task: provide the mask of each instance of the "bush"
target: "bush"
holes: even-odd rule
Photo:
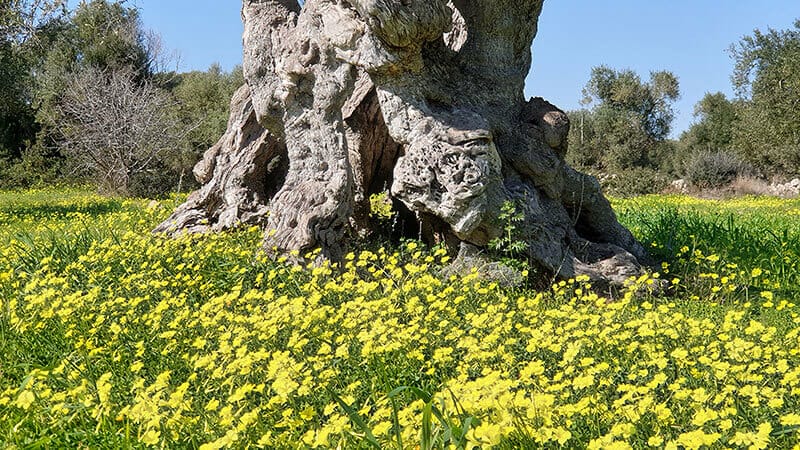
[[[0,160],[0,189],[27,188],[38,186],[61,184],[69,184],[75,181],[65,174],[63,168],[63,160],[57,151],[50,151],[37,143],[23,151],[20,159]]]
[[[619,172],[609,177],[601,178],[601,183],[606,193],[618,197],[627,197],[658,193],[665,189],[669,183],[668,179],[662,174],[651,168],[633,167]]]
[[[751,167],[734,154],[722,151],[701,151],[693,156],[686,165],[685,169],[687,181],[696,187],[703,188],[716,188],[728,185],[738,177],[751,175],[753,171]]]

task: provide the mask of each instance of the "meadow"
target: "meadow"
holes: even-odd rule
[[[450,260],[442,249],[426,249],[416,242],[351,254],[341,268],[293,266],[258,253],[261,231],[252,227],[229,233],[166,239],[149,233],[179,203],[177,197],[157,202],[100,197],[80,188],[0,193],[0,448],[421,448],[607,448],[703,448],[800,448],[800,201],[757,198],[711,201],[675,196],[652,196],[612,201],[622,220],[662,263],[655,271],[634,280],[613,302],[594,293],[586,280],[561,281],[545,292],[503,288],[472,275],[446,278],[439,271]],[[646,289],[666,279],[668,293]]]

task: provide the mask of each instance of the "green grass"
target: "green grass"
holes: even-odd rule
[[[630,228],[656,258],[676,264],[677,269],[688,275],[694,267],[690,259],[676,256],[682,248],[688,248],[692,252],[699,250],[706,255],[716,254],[728,264],[736,264],[743,268],[760,268],[769,273],[774,290],[795,300],[800,300],[800,200],[782,200],[770,198],[746,198],[723,201],[703,200],[677,196],[648,196],[614,202],[621,222]]]

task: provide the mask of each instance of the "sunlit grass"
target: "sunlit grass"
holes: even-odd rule
[[[615,302],[596,296],[583,280],[561,282],[545,293],[503,289],[476,276],[444,278],[438,274],[447,255],[411,242],[395,248],[349,255],[344,267],[298,267],[268,260],[257,252],[262,232],[252,227],[232,233],[167,239],[148,233],[175,205],[175,199],[159,203],[101,198],[83,191],[0,193],[0,431],[2,447],[89,448],[161,447],[238,448],[559,448],[724,448],[794,448],[800,441],[800,320],[797,307],[796,250],[798,229],[789,218],[797,206],[791,202],[748,198],[727,203],[701,203],[680,197],[652,197],[615,203],[623,221],[666,262],[655,275],[642,276]],[[640,293],[659,277],[674,287],[672,297]],[[764,233],[779,236],[772,245]]]
[[[648,196],[631,199],[615,201],[615,206],[623,223],[630,227],[641,241],[648,245],[652,254],[671,263],[673,269],[686,277],[697,275],[697,259],[692,256],[698,251],[704,256],[716,256],[719,260],[714,266],[724,268],[732,264],[738,265],[740,270],[757,268],[765,272],[766,276],[758,280],[758,286],[773,289],[785,296],[800,302],[800,199],[786,200],[765,197],[755,198],[750,197],[721,201],[705,200],[682,196]]]

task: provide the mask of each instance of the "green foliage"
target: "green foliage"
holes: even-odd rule
[[[204,150],[212,146],[226,130],[229,113],[229,103],[232,96],[237,89],[244,84],[243,76],[241,67],[236,67],[231,73],[226,73],[218,64],[214,64],[205,72],[196,71],[179,74],[176,84],[172,91],[179,103],[180,114],[188,125],[195,125],[194,129],[188,136],[188,143],[191,147]]]
[[[797,219],[800,215],[800,200],[784,200],[773,198],[740,198],[722,202],[681,196],[648,196],[632,199],[611,201],[622,223],[630,229],[649,249],[654,256],[674,264],[675,273],[689,273],[698,267],[692,256],[696,250],[706,255],[717,254],[720,260],[741,268],[758,269],[769,273],[774,277],[773,282],[763,286],[776,289],[786,297],[800,300],[800,223]]]
[[[162,73],[162,77],[168,76],[165,86],[172,94],[175,100],[175,113],[188,131],[181,146],[172,151],[167,163],[178,172],[190,173],[193,166],[207,149],[214,145],[226,130],[229,113],[230,100],[236,90],[245,83],[241,67],[237,67],[227,74],[218,64],[214,64],[206,72],[196,71],[174,75]]]
[[[151,155],[158,153],[158,158],[140,158],[135,166],[118,167],[117,163],[105,165],[120,173],[126,184],[109,190],[149,196],[157,195],[185,184],[191,186],[191,169],[203,152],[215,143],[226,128],[230,98],[243,81],[241,68],[225,74],[216,64],[206,72],[174,73],[157,73],[163,64],[158,37],[142,29],[138,9],[121,0],[94,0],[78,3],[73,11],[67,11],[65,2],[13,0],[9,8],[0,10],[0,179],[4,186],[26,186],[58,182],[87,181],[102,185],[105,178],[87,168],[88,148],[97,149],[96,145],[76,146],[77,137],[87,135],[85,116],[76,120],[74,112],[83,109],[75,95],[70,96],[68,92],[79,90],[80,82],[93,74],[103,74],[109,80],[128,78],[132,85],[123,92],[135,91],[150,98],[158,107],[158,114],[149,114],[149,118],[165,119],[163,135],[182,138],[181,143],[151,144],[162,147],[157,150],[143,150],[139,144],[151,137],[145,136],[132,145],[132,136],[127,136],[123,145],[134,149],[133,153]],[[106,96],[96,96],[102,118],[111,109],[128,121],[136,113],[130,110],[131,98],[118,97],[121,91],[105,89]],[[100,137],[95,142],[118,142]],[[148,129],[138,125],[124,130]],[[106,87],[110,82],[98,82],[97,86]],[[148,160],[146,167],[138,164]]]
[[[19,158],[27,142],[34,138],[36,130],[34,111],[30,103],[31,92],[30,63],[18,45],[0,37],[0,161]]]
[[[35,120],[35,108],[33,104],[34,88],[34,72],[37,62],[36,54],[41,48],[36,32],[47,22],[56,20],[63,12],[60,1],[5,0],[0,10],[0,180],[7,180],[15,172],[7,169],[12,162],[20,158],[25,147],[34,140],[38,127]]]
[[[36,81],[37,89],[35,100],[39,108],[37,120],[50,130],[58,122],[59,117],[55,107],[60,100],[72,75],[82,69],[91,68],[103,71],[132,70],[139,80],[152,75],[151,64],[152,55],[148,51],[145,34],[141,27],[136,9],[125,6],[123,2],[112,2],[105,0],[93,0],[89,2],[81,2],[70,16],[54,20],[46,24],[40,33],[43,48]]]
[[[511,267],[523,270],[527,268],[526,260],[521,260],[528,248],[528,244],[525,240],[518,228],[519,224],[525,220],[525,216],[523,212],[518,210],[516,205],[511,201],[505,201],[502,205],[498,219],[502,224],[502,235],[490,240],[488,244],[489,249],[494,252],[501,262]]]
[[[60,107],[67,89],[73,85],[76,74],[89,70],[111,71],[133,71],[137,82],[152,76],[154,61],[158,56],[151,44],[150,36],[142,30],[137,9],[125,5],[124,1],[93,0],[79,3],[73,12],[66,11],[66,2],[56,1],[33,2],[19,0],[11,2],[15,21],[6,20],[5,36],[0,39],[0,97],[5,97],[0,110],[0,160],[5,156],[3,179],[5,183],[13,185],[29,185],[39,183],[49,183],[75,173],[64,170],[67,166],[63,152],[65,138],[62,131],[69,128]],[[7,58],[8,54],[16,55],[16,59]]]
[[[355,426],[363,435],[363,441],[375,449],[392,448],[399,450],[407,448],[404,444],[401,431],[402,426],[399,420],[399,400],[404,396],[410,396],[412,401],[419,401],[423,403],[420,425],[419,444],[415,447],[421,450],[448,449],[454,449],[461,450],[471,448],[467,435],[473,427],[479,424],[479,420],[465,412],[458,403],[458,399],[453,396],[452,401],[455,411],[451,412],[446,402],[441,399],[436,399],[434,395],[422,389],[411,386],[402,386],[392,390],[386,396],[392,404],[392,424],[393,434],[391,442],[388,447],[379,443],[368,424],[368,419],[362,417],[353,405],[349,405],[338,395],[332,391],[328,393],[348,416]]]
[[[64,1],[40,1],[12,0],[0,8],[0,185],[5,186],[29,185],[49,176],[58,165],[55,161],[38,162],[37,153],[28,152],[41,127],[37,120],[37,110],[38,76],[42,70],[43,55],[50,44],[49,38],[55,36],[53,24],[60,23],[66,14]]]
[[[18,42],[18,49],[24,56],[26,62],[24,84],[25,94],[22,103],[27,109],[16,116],[25,126],[19,127],[24,133],[17,132],[16,149],[9,160],[7,182],[18,185],[28,185],[40,182],[52,183],[54,179],[64,177],[64,155],[60,152],[63,141],[60,130],[64,125],[58,106],[75,73],[90,67],[102,70],[118,70],[122,68],[133,68],[140,79],[151,74],[146,35],[141,30],[137,10],[121,3],[102,0],[80,3],[73,13],[67,13],[62,2],[43,2],[31,12],[39,22],[27,24],[18,34],[26,36],[24,42]],[[21,8],[33,7],[25,2],[16,2]]]
[[[616,172],[635,167],[644,167],[649,165],[648,150],[653,142],[641,127],[640,118],[636,112],[601,107],[595,110],[597,129],[596,134],[599,138],[598,146],[601,150],[602,158],[602,167],[612,172]]]
[[[4,172],[1,168],[0,171],[4,176],[2,184],[7,187],[55,186],[65,184],[81,184],[79,181],[64,171],[64,159],[57,148],[43,145],[38,141],[23,150],[20,158],[10,161]]]
[[[762,174],[792,176],[800,174],[800,122],[796,112],[800,103],[800,20],[793,29],[779,31],[770,29],[766,32],[756,30],[731,47],[730,52],[736,63],[732,80],[738,99],[731,101],[721,93],[708,94],[695,106],[695,115],[699,120],[681,136],[681,147],[686,154],[694,154],[691,176],[697,176],[701,185],[717,185],[730,178],[728,174],[737,171],[733,154],[746,161]],[[699,163],[705,159],[713,166],[704,169]]]
[[[76,40],[69,44],[75,53],[71,66],[89,66],[111,71],[133,68],[142,78],[152,74],[151,61],[154,55],[150,54],[147,47],[146,37],[140,22],[138,9],[126,6],[124,1],[92,0],[79,4],[72,18],[72,30],[71,37]]]
[[[723,92],[716,93],[708,93],[695,105],[694,116],[699,120],[681,135],[681,143],[689,152],[706,151],[732,151],[734,129],[738,126],[739,115],[735,103],[727,99]]]
[[[230,96],[244,82],[240,68],[228,74],[215,65],[207,71],[182,74],[156,74],[161,57],[158,39],[142,29],[137,9],[121,1],[93,0],[79,3],[72,13],[45,16],[30,39],[34,45],[12,47],[25,57],[26,65],[6,63],[8,44],[0,48],[0,72],[19,66],[20,77],[4,76],[0,82],[24,86],[25,92],[17,93],[12,89],[1,89],[0,97],[13,95],[17,102],[5,101],[0,109],[0,142],[0,159],[7,158],[2,179],[9,185],[28,185],[67,178],[76,178],[97,183],[107,191],[150,196],[161,194],[191,180],[190,170],[204,151],[215,143],[226,127]],[[132,123],[117,139],[107,139],[103,130],[111,130],[97,117]],[[112,160],[96,157],[111,154],[132,156],[132,161]],[[102,148],[104,141],[128,148],[127,152]],[[137,116],[143,105],[150,105],[146,117]],[[155,126],[164,131],[155,137],[149,131]],[[92,94],[91,106],[86,95],[74,95],[78,91]],[[91,79],[96,88],[87,90],[86,79]],[[87,108],[98,111],[87,121]],[[113,81],[123,79],[130,81],[124,86]],[[15,146],[3,145],[12,139]],[[1,119],[12,115],[15,121]]]
[[[571,125],[568,137],[568,151],[566,157],[567,162],[572,166],[581,169],[589,169],[600,168],[603,163],[603,154],[600,148],[595,144],[598,140],[597,134],[598,128],[595,123],[595,116],[589,109],[582,109],[567,112]]]
[[[679,96],[679,86],[677,78],[668,71],[651,72],[649,82],[643,82],[637,74],[630,70],[617,71],[604,66],[594,67],[589,81],[584,89],[585,104],[595,104],[591,110],[574,111],[569,113],[572,125],[569,136],[569,161],[579,167],[590,168],[606,173],[617,173],[633,168],[658,168],[664,155],[662,146],[668,136],[674,116],[672,104]]]
[[[653,163],[653,168],[664,177],[672,180],[682,177],[687,156],[687,152],[684,146],[678,141],[670,139],[656,143],[650,150],[650,159]]]
[[[738,98],[732,102],[721,93],[708,93],[695,107],[696,123],[682,135],[679,145],[665,145],[673,117],[672,104],[679,96],[678,80],[670,72],[654,72],[646,84],[631,70],[617,71],[604,66],[594,68],[584,91],[587,104],[594,103],[594,109],[570,112],[572,127],[569,138],[569,161],[577,166],[609,174],[618,174],[635,167],[649,167],[674,176],[686,176],[682,161],[692,158],[691,174],[702,184],[717,184],[727,178],[734,166],[722,167],[725,162],[722,152],[738,155],[763,175],[797,176],[800,171],[800,117],[796,112],[800,106],[800,19],[791,30],[757,30],[730,48],[730,52],[736,63],[732,79]],[[714,165],[705,169],[698,165],[703,159]]]
[[[800,19],[792,29],[779,31],[770,29],[766,32],[756,30],[731,48],[731,54],[736,63],[733,78],[734,86],[741,101],[740,126],[736,128],[734,135],[735,147],[742,155],[766,173],[795,175],[800,174],[800,115],[796,114],[800,106]]]
[[[671,72],[665,71],[651,72],[649,82],[644,83],[636,73],[630,70],[617,71],[605,66],[594,67],[589,81],[584,89],[584,93],[587,103],[597,102],[599,108],[606,109],[610,112],[627,113],[622,115],[622,119],[637,121],[640,129],[647,137],[653,140],[664,140],[670,132],[670,127],[674,117],[671,103],[680,97],[679,84],[677,79]]]

